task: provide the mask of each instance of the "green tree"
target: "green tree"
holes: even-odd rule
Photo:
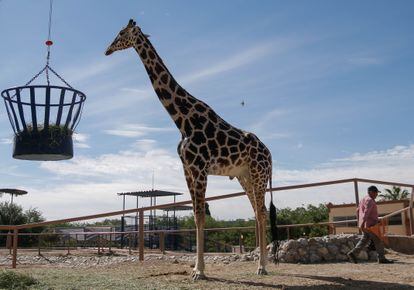
[[[393,200],[399,200],[408,198],[409,194],[408,190],[404,189],[400,188],[402,187],[393,186],[392,189],[385,189],[384,188],[385,192],[384,194],[379,194],[379,198],[380,197],[382,201]]]
[[[0,205],[0,224],[5,225],[18,225],[22,224],[31,223],[41,222],[45,220],[42,216],[41,212],[35,208],[31,208],[25,211],[24,211],[22,207],[14,203],[12,204],[9,202],[2,202]],[[37,241],[37,237],[31,236],[22,236],[20,239],[19,244],[23,246],[32,245]],[[43,231],[44,227],[35,227],[37,228],[26,229],[19,231],[25,233],[38,233]],[[5,236],[0,236],[0,241],[4,242],[6,238]],[[9,231],[1,231],[5,233]]]

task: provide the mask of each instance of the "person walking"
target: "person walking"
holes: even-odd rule
[[[369,228],[379,223],[378,213],[377,206],[375,200],[379,192],[380,192],[376,186],[370,186],[368,189],[368,194],[360,202],[358,207],[357,212],[358,225],[361,230],[363,235],[356,245],[352,250],[347,253],[349,260],[354,263],[357,263],[357,256],[362,249],[370,244],[371,240],[373,242],[378,255],[378,263],[385,264],[390,264],[394,262],[385,258],[385,254],[384,245],[380,238],[369,230]]]

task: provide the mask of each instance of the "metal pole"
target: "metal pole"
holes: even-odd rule
[[[142,211],[139,211],[139,260],[142,261],[144,260],[144,211],[140,210]]]
[[[410,229],[412,237],[414,234],[414,220],[413,211],[414,195],[414,186],[412,189],[410,201],[409,210]]]
[[[17,256],[18,238],[18,230],[19,229],[15,228],[13,234],[13,247],[12,264],[12,268],[16,268],[17,264]]]

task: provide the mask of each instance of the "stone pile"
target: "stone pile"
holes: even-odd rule
[[[279,247],[278,256],[280,262],[291,263],[309,263],[332,262],[340,262],[348,260],[346,253],[350,251],[355,246],[359,239],[359,236],[354,234],[343,234],[341,235],[336,235],[312,238],[301,238],[297,240],[289,240],[281,242]],[[363,261],[374,260],[378,259],[375,251],[369,251],[366,249],[359,252],[358,259]],[[258,255],[258,250],[254,250],[254,255]],[[271,251],[271,246],[268,246],[269,254]],[[269,260],[274,257],[269,256]]]
[[[278,254],[279,261],[283,263],[307,263],[338,262],[347,261],[346,253],[352,249],[356,244],[359,238],[357,235],[336,235],[314,238],[301,238],[297,240],[289,240],[280,242]],[[97,267],[112,265],[127,262],[138,262],[138,255],[89,255],[85,256],[79,255],[47,255],[43,256],[27,255],[18,255],[18,264],[23,265],[38,265],[53,264],[57,267],[88,267],[92,266]],[[219,254],[215,255],[207,254],[205,257],[205,263],[213,263],[228,264],[237,261],[257,261],[259,258],[259,248],[249,253],[243,254]],[[161,260],[173,263],[186,263],[192,265],[195,263],[195,254],[181,254],[173,255],[151,254],[145,254],[145,260]],[[360,261],[376,260],[377,256],[375,251],[362,250],[358,257]],[[11,265],[11,255],[0,256],[0,265]],[[268,259],[272,262],[271,249],[271,245],[268,245]]]

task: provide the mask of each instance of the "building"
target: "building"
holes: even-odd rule
[[[356,210],[357,208],[355,203],[349,204],[343,204],[335,205],[330,202],[327,206],[329,211],[329,221],[334,222],[346,220],[356,220]],[[396,215],[389,218],[388,230],[388,234],[397,235],[410,235],[410,224],[408,211]],[[377,202],[378,212],[379,216],[383,216],[409,206],[409,202],[408,198],[403,200],[387,201],[381,201]],[[334,234],[347,233],[358,233],[359,231],[357,226],[357,222],[348,222],[344,224],[335,225],[330,229],[330,233]]]

